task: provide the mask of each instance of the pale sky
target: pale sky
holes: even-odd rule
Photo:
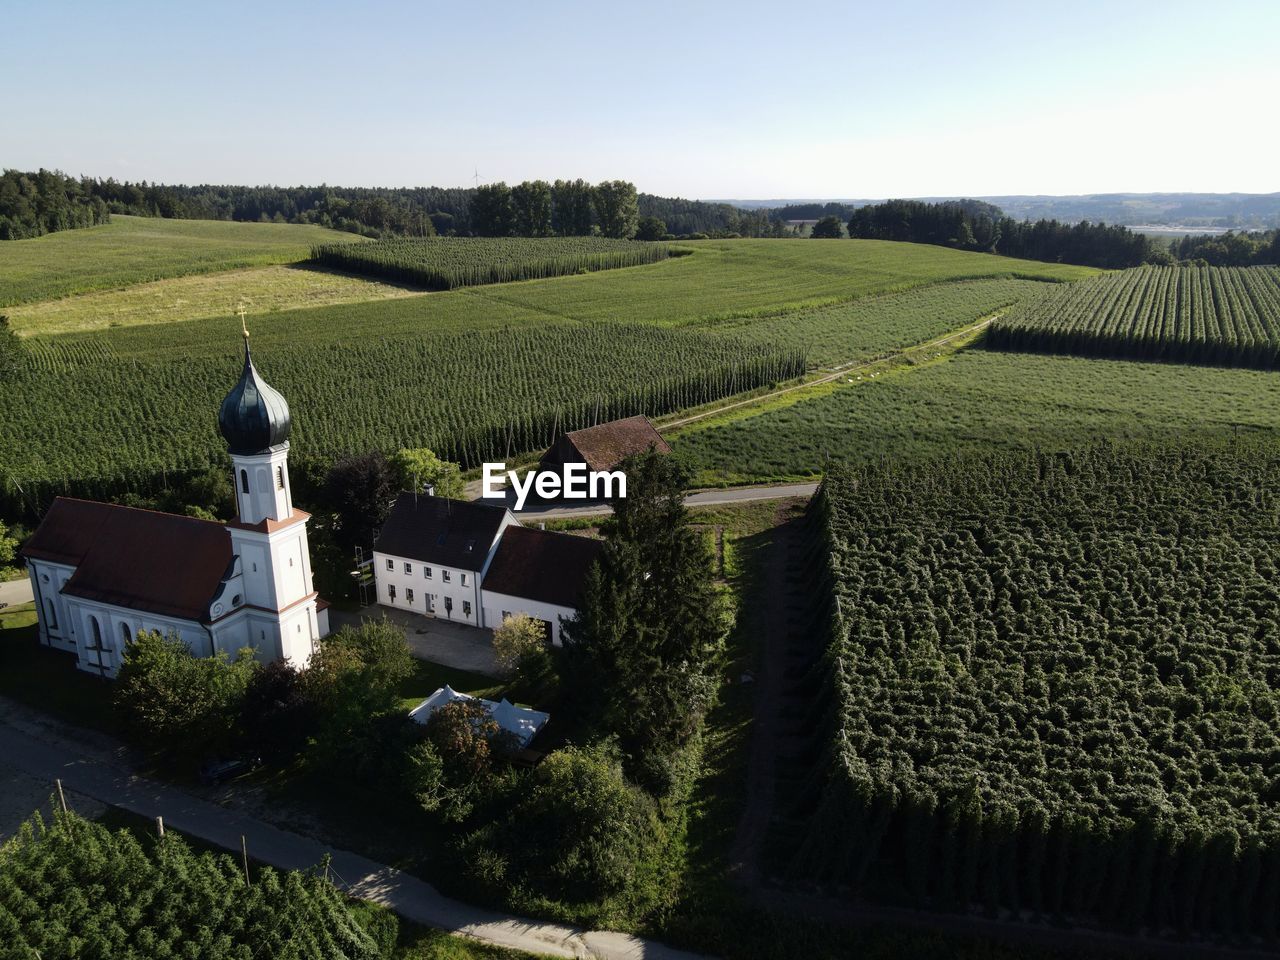
[[[0,166],[164,182],[462,186],[481,181],[569,177],[630,179],[644,192],[698,198],[807,198],[1183,191],[1280,192],[1280,1],[1202,2],[840,3],[776,2],[439,2],[173,3],[0,0]]]

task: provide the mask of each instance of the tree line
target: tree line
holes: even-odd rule
[[[1269,264],[1280,264],[1280,229],[1254,232],[1241,232],[1229,231],[1219,236],[1195,235],[1184,236],[1171,242],[1170,249],[1173,256],[1182,261],[1203,261],[1211,266],[1245,266]]]
[[[1145,236],[1123,226],[1087,222],[1068,224],[1054,220],[1020,221],[1006,215],[995,206],[981,201],[951,201],[936,203],[906,200],[892,200],[855,209],[847,224],[849,237],[935,244],[966,250],[1001,254],[1010,257],[1115,269],[1135,266],[1149,262],[1167,262],[1170,255]]]
[[[110,221],[110,213],[106,201],[88,188],[86,181],[73,179],[57,172],[42,169],[32,174],[7,168],[0,176],[0,240],[33,238],[61,230],[92,226]]]
[[[55,171],[24,172],[9,169],[0,180],[0,239],[19,239],[107,222],[111,213],[178,219],[203,219],[314,224],[371,236],[498,235],[576,235],[635,236],[629,229],[640,231],[641,238],[660,239],[669,232],[677,236],[765,236],[775,232],[766,211],[743,211],[733,206],[637,193],[633,183],[617,180],[592,185],[583,180],[527,181],[509,188],[503,183],[476,187],[357,188],[328,186],[171,185],[85,177],[73,178]],[[605,208],[605,219],[601,219],[597,202]],[[645,217],[660,221],[645,226]]]

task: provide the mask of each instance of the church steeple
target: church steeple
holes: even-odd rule
[[[219,429],[227,443],[233,464],[239,522],[252,525],[268,520],[279,522],[293,517],[293,509],[287,464],[291,419],[288,405],[284,398],[264,380],[254,366],[249,345],[249,334],[241,311],[242,329],[244,340],[244,360],[241,377],[222,402],[219,413]]]
[[[240,379],[223,400],[219,414],[219,428],[233,456],[260,453],[287,444],[291,430],[291,419],[288,405],[284,398],[263,379],[253,364],[249,344],[249,334],[241,312],[244,341],[244,361]]]

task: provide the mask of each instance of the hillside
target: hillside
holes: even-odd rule
[[[114,289],[163,278],[304,260],[315,242],[360,241],[359,237],[315,226],[285,224],[171,220],[116,215],[107,225],[58,232],[32,239],[5,241],[0,250],[0,307],[45,300],[96,290]]]

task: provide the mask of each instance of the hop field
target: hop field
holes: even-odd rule
[[[826,665],[826,750],[791,811],[800,834],[787,868],[795,878],[960,908],[978,905],[1155,930],[1276,939],[1280,878],[1280,446],[1256,444],[1128,449],[1103,446],[1065,454],[942,460],[928,465],[833,470],[815,503],[831,600]]]
[[[790,348],[764,348],[709,334],[642,325],[578,324],[431,337],[382,338],[254,352],[260,371],[289,401],[293,414],[293,445],[300,463],[310,458],[327,462],[340,454],[423,446],[467,466],[549,446],[556,433],[639,413],[658,415],[800,375],[806,367],[804,353]],[[116,353],[109,336],[33,338],[25,342],[0,420],[0,478],[7,515],[30,514],[57,492],[104,498],[158,489],[168,478],[225,464],[225,446],[216,430],[217,406],[238,377],[240,361],[229,338],[222,355],[153,359]]]
[[[384,240],[355,247],[348,244],[324,244],[312,248],[311,262],[327,267],[400,282],[412,283],[433,291],[494,283],[545,278],[654,263],[667,259],[673,252],[666,244],[595,237],[527,238],[437,237]]]
[[[1273,369],[1280,351],[1280,268],[1263,266],[1242,268],[1197,266],[1140,267],[1053,289],[1005,315],[988,329],[987,344],[990,348]]]

